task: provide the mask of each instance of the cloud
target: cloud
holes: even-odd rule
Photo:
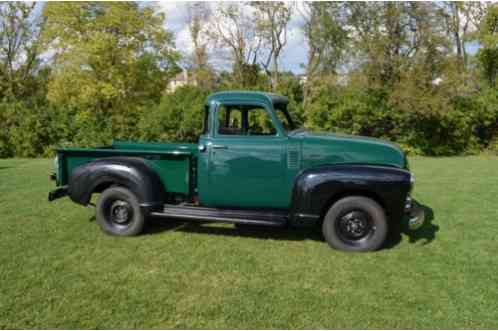
[[[187,13],[187,7],[190,2],[168,1],[161,1],[157,3],[159,11],[165,13],[166,17],[166,26],[173,30],[178,30],[182,28],[185,24],[188,16]]]
[[[307,44],[305,40],[303,31],[301,27],[303,25],[291,21],[289,24],[288,39],[287,44],[282,53],[281,61],[282,65],[281,66],[283,70],[289,70],[295,73],[301,73],[304,71],[301,67],[302,64],[306,63],[308,49]]]

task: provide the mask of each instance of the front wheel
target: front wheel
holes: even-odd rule
[[[388,232],[388,225],[386,216],[384,210],[377,202],[369,198],[360,196],[351,196],[339,200],[335,202],[325,215],[322,228],[324,237],[330,246],[337,249],[347,251],[373,251],[379,249],[384,242]]]
[[[145,218],[140,208],[138,200],[134,194],[129,190],[123,187],[112,187],[105,190],[98,198],[96,212],[96,218],[97,222],[103,231],[111,235],[124,236],[133,236],[142,232],[145,222]]]

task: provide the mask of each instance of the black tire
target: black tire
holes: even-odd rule
[[[133,236],[142,232],[145,224],[145,217],[142,212],[137,198],[131,191],[123,187],[111,187],[102,192],[97,200],[96,217],[97,222],[103,231],[111,235],[124,236]]]
[[[369,198],[360,196],[349,196],[341,199],[334,203],[325,215],[322,227],[323,235],[330,246],[339,250],[360,252],[376,250],[380,248],[386,239],[388,231],[388,222],[383,208],[375,201]]]

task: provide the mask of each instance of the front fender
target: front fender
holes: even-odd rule
[[[158,174],[146,164],[143,159],[134,157],[112,157],[108,158],[97,159],[82,165],[74,169],[69,178],[68,185],[68,193],[71,199],[75,202],[86,206],[90,201],[92,193],[101,191],[102,189],[112,185],[119,185],[127,188],[136,195],[142,208],[153,209],[163,205],[165,194],[165,190]]]
[[[352,164],[348,165],[337,165],[323,166],[307,169],[301,172],[297,177],[294,184],[290,217],[292,223],[298,225],[320,220],[334,201],[347,195],[362,195],[374,198],[385,208],[388,215],[391,219],[401,217],[403,212],[405,199],[411,188],[410,173],[402,169],[391,167],[369,165]]]

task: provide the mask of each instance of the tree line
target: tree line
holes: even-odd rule
[[[202,128],[202,107],[207,95],[217,90],[238,89],[273,91],[290,97],[289,110],[299,124],[310,129],[371,136],[395,141],[410,153],[425,155],[451,155],[498,151],[498,6],[492,3],[470,2],[292,2],[188,3],[186,19],[192,45],[190,52],[175,47],[173,32],[167,29],[165,23],[173,13],[164,13],[156,3],[112,2],[77,2],[47,3],[3,2],[0,8],[0,157],[25,157],[52,156],[55,148],[63,146],[96,146],[110,143],[112,139],[171,141],[195,141]],[[282,55],[288,47],[289,23],[296,17],[306,43],[307,56],[300,75],[282,70]],[[182,69],[186,69],[194,82],[170,92],[167,85]]]

